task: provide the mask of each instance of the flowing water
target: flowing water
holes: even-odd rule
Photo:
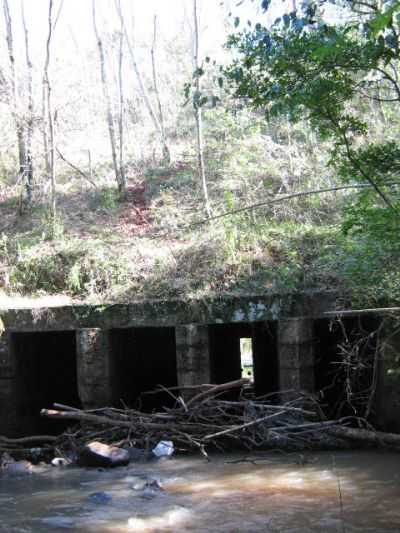
[[[9,533],[52,532],[62,531],[108,533],[137,531],[146,532],[268,532],[286,533],[327,532],[400,532],[400,485],[399,468],[400,456],[388,452],[325,452],[305,456],[267,453],[252,454],[243,460],[243,456],[233,455],[214,456],[209,463],[199,457],[178,457],[168,461],[133,464],[128,467],[104,471],[85,469],[44,467],[41,471],[22,478],[0,478],[0,531]],[[148,479],[159,479],[164,489],[145,485]]]

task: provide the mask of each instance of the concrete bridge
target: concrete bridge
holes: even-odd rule
[[[96,306],[82,305],[25,309],[0,309],[0,434],[16,436],[61,429],[39,415],[40,409],[56,402],[89,409],[99,407],[135,403],[144,391],[150,390],[160,384],[168,387],[227,382],[242,376],[240,338],[251,338],[255,395],[290,390],[317,392],[328,385],[333,361],[337,358],[337,345],[344,333],[331,330],[329,314],[336,309],[335,293],[308,292],[300,294],[282,294],[182,301],[154,301]],[[144,407],[149,409],[170,403],[170,395],[164,394],[143,397]],[[376,326],[377,316],[363,317],[363,328],[372,331]],[[344,319],[350,329],[354,324],[355,316]]]

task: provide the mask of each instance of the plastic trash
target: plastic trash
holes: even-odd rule
[[[51,460],[51,465],[57,467],[63,467],[68,465],[69,464],[68,462],[65,458],[57,457],[56,457]]]
[[[174,445],[172,441],[160,441],[151,452],[157,457],[167,457],[171,456],[174,452]]]

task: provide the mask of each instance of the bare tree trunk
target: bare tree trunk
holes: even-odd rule
[[[103,92],[106,104],[106,112],[108,128],[109,133],[113,164],[116,182],[117,182],[119,193],[123,195],[125,194],[124,184],[121,178],[120,170],[118,165],[117,158],[115,127],[111,104],[111,100],[109,92],[103,44],[97,27],[96,21],[95,0],[92,0],[92,13],[94,33],[96,37],[99,54],[101,77]]]
[[[165,163],[169,164],[171,160],[169,148],[166,141],[166,138],[163,112],[158,87],[158,83],[156,65],[156,49],[157,27],[157,17],[158,16],[154,15],[153,26],[153,39],[151,51],[152,67],[153,84],[157,102],[159,119],[161,138],[163,150],[163,158]]]
[[[90,181],[93,181],[93,170],[92,163],[91,150],[89,149],[87,150],[88,156],[88,168]]]
[[[162,144],[163,155],[170,152],[165,137],[165,133],[155,112],[145,85],[136,61],[135,53],[125,25],[121,8],[120,3],[115,1],[116,8],[124,33],[128,48],[129,53],[134,71],[136,75],[140,92],[149,114],[155,128],[160,138],[161,146]]]
[[[29,39],[27,26],[25,17],[24,4],[24,0],[21,0],[21,6],[22,18],[25,40],[25,51],[27,71],[27,88],[28,108],[26,128],[26,134],[25,145],[26,151],[25,156],[26,166],[25,170],[26,180],[26,192],[28,205],[32,204],[33,180],[33,173],[32,148],[33,126],[33,82],[32,84],[33,77],[32,75],[33,67],[29,51]]]
[[[11,92],[10,99],[12,100],[10,103],[12,115],[16,130],[18,152],[19,170],[19,179],[27,184],[26,179],[26,168],[27,158],[25,142],[25,126],[20,112],[18,100],[18,95],[16,77],[15,60],[13,39],[12,22],[8,1],[9,0],[3,0],[3,6],[6,29],[6,36],[10,68],[10,84]],[[20,206],[20,214],[22,214],[24,205],[29,208],[31,204],[31,191],[29,187],[25,187],[25,197]]]
[[[48,118],[47,107],[47,93],[45,79],[43,75],[42,88],[42,127],[43,149],[43,153],[45,174],[46,178],[50,176],[50,161],[49,152],[48,129],[48,121],[47,116]]]
[[[55,152],[55,130],[54,117],[52,107],[52,98],[51,85],[49,75],[49,68],[51,56],[51,42],[53,34],[53,21],[52,17],[53,11],[53,0],[49,0],[48,19],[48,32],[46,44],[46,54],[43,75],[44,103],[44,108],[47,112],[47,123],[43,124],[46,131],[46,138],[47,136],[47,126],[48,128],[48,156],[47,154],[49,169],[48,167],[49,174],[48,175],[51,185],[51,208],[52,230],[52,237],[56,236],[55,235],[57,212],[56,185]]]
[[[200,78],[198,74],[198,71],[200,67],[199,58],[199,34],[198,25],[197,0],[193,0],[194,32],[194,50],[195,80],[195,92],[193,101],[195,114],[197,141],[197,153],[199,177],[202,184],[205,208],[208,217],[212,216],[209,200],[207,182],[205,173],[203,139],[202,112],[200,98],[201,100],[200,83]]]
[[[294,170],[292,154],[292,142],[291,129],[291,125],[288,115],[286,118],[286,123],[287,139],[288,143],[287,145],[288,149],[287,151],[289,162],[289,169],[292,176],[294,171]]]
[[[121,182],[123,183],[123,190],[126,191],[126,180],[124,160],[124,121],[123,123],[124,115],[124,102],[123,69],[123,44],[124,36],[122,23],[120,29],[119,42],[118,65],[118,79],[119,101],[118,127],[119,131],[119,169]],[[118,4],[120,7],[120,0],[118,0]]]

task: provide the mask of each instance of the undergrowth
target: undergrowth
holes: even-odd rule
[[[4,185],[0,208],[3,214],[0,224],[0,281],[3,294],[26,296],[60,294],[87,301],[125,301],[148,298],[186,298],[212,295],[319,290],[334,290],[362,306],[400,300],[399,250],[387,245],[384,238],[375,239],[359,231],[344,231],[342,212],[355,192],[329,193],[271,202],[273,198],[301,190],[316,189],[336,184],[329,173],[322,152],[313,153],[313,139],[304,127],[297,125],[291,136],[304,146],[301,152],[297,145],[288,145],[287,132],[282,124],[273,124],[269,131],[263,117],[236,119],[225,113],[215,113],[208,117],[207,177],[213,214],[218,215],[264,201],[264,206],[210,221],[206,220],[196,170],[195,152],[187,145],[179,151],[179,157],[168,166],[147,166],[130,178],[126,200],[121,202],[114,186],[104,178],[95,189],[79,181],[67,180],[59,187],[57,234],[52,236],[45,198],[37,198],[33,210],[22,217],[16,215],[18,191]]]

